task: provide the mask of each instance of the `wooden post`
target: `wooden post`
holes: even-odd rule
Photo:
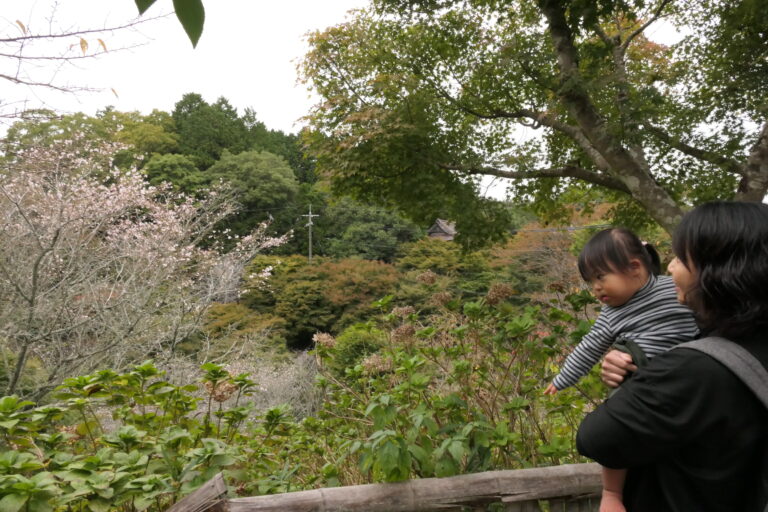
[[[320,489],[275,495],[231,499],[227,501],[229,512],[416,512],[447,511],[499,502],[504,503],[507,510],[538,510],[537,499],[564,499],[557,510],[594,510],[593,505],[588,501],[589,497],[597,495],[601,490],[600,467],[596,464],[575,464],[540,468],[487,472],[444,478],[431,478],[388,484],[376,484]]]
[[[196,490],[179,501],[165,512],[227,512],[226,495],[227,491],[225,483],[221,472],[212,479]]]

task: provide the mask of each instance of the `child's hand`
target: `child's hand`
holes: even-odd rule
[[[603,490],[600,505],[599,512],[627,512],[623,504],[623,498],[621,494],[611,491]]]
[[[559,391],[558,390],[551,382],[548,387],[545,389],[544,394],[547,395],[553,395],[557,393]]]

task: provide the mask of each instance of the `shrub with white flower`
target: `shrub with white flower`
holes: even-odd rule
[[[170,187],[151,187],[139,172],[93,172],[93,161],[102,162],[117,150],[114,145],[94,146],[87,155],[67,153],[71,144],[63,143],[55,147],[31,149],[0,173],[0,353],[0,379],[5,375],[6,393],[17,393],[28,362],[33,358],[44,370],[45,379],[33,386],[41,391],[59,383],[63,378],[108,366],[118,369],[134,361],[171,355],[176,345],[198,327],[207,306],[214,301],[233,300],[237,295],[244,264],[259,251],[283,243],[285,238],[267,237],[265,224],[240,240],[225,254],[209,243],[204,249],[200,242],[211,238],[217,224],[236,209],[231,197],[225,190],[212,190],[203,199],[174,194]]]

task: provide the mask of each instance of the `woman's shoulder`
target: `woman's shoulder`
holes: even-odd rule
[[[727,340],[744,349],[768,370],[768,336],[752,336],[747,338]],[[709,364],[713,363],[721,364],[713,357],[708,355],[704,352],[686,345],[682,344],[675,347],[669,353],[684,351],[682,356],[679,356],[683,362],[692,357],[695,364]],[[702,338],[708,337],[703,334]]]

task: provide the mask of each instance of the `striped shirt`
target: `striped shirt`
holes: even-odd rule
[[[563,366],[553,381],[553,385],[559,390],[573,385],[595,366],[620,336],[633,340],[649,358],[667,350],[680,343],[694,339],[699,333],[691,310],[678,302],[672,278],[668,276],[651,276],[647,283],[626,303],[620,307],[603,306],[592,328],[582,339],[571,354],[567,357]]]

